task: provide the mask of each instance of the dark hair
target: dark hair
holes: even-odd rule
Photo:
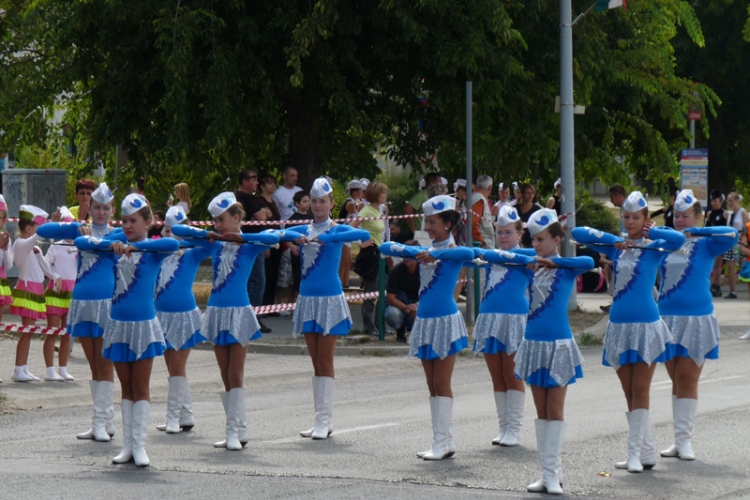
[[[93,191],[96,189],[96,184],[93,180],[87,179],[81,179],[76,182],[75,189],[76,194],[82,189],[87,189]]]
[[[282,175],[286,175],[288,173],[292,170],[294,170],[298,172],[298,170],[296,167],[289,165],[285,167],[282,173]]]
[[[564,237],[565,233],[560,222],[554,222],[554,223],[547,227],[546,229],[550,234],[553,238],[557,237],[561,237],[560,238]]]
[[[618,184],[617,184],[610,187],[609,192],[610,195],[615,194],[620,195],[624,197],[628,196],[626,191],[625,188]]]
[[[437,214],[442,221],[451,224],[450,231],[452,231],[456,226],[460,218],[458,211],[454,210],[447,210]]]
[[[263,173],[258,175],[258,181],[260,185],[266,185],[270,183],[272,181],[276,184],[276,180],[271,174],[267,173]]]
[[[136,182],[137,188],[142,191],[146,190],[145,189],[146,180],[145,177],[139,177]]]
[[[427,174],[424,178],[425,182],[425,186],[427,187],[432,183],[438,181],[440,181],[440,176],[437,172],[432,172]]]
[[[536,189],[532,184],[528,183],[522,183],[519,187],[520,192],[523,194],[527,189],[531,189],[534,191],[534,195],[536,195]]]
[[[256,174],[256,171],[251,169],[240,170],[238,181],[239,185],[242,185],[244,181],[251,177],[254,174]]]
[[[694,213],[698,218],[702,215],[703,211],[702,205],[700,201],[696,201],[692,206],[692,209]]]
[[[723,203],[725,199],[725,198],[723,194],[720,190],[716,189],[715,189],[711,191],[710,195],[710,199],[712,200],[717,199],[721,199]]]
[[[147,205],[142,208],[133,214],[131,215],[137,215],[135,214],[141,215],[142,218],[143,216],[144,221],[153,221],[153,214],[150,205]]]
[[[310,196],[308,192],[303,190],[296,192],[293,196],[293,202],[296,204],[300,203],[304,197],[308,197]]]
[[[18,221],[18,227],[19,233],[26,230],[26,228],[30,227],[37,224],[37,223],[32,220],[25,219],[21,219],[19,220]]]
[[[165,211],[161,210],[157,210],[153,212],[153,215],[156,216],[158,215],[162,222],[163,221],[165,220],[165,215],[166,215]]]

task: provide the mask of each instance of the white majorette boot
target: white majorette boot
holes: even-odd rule
[[[509,390],[506,393],[506,423],[504,435],[500,443],[501,446],[510,447],[518,446],[521,429],[525,403],[525,392],[521,391]]]
[[[441,460],[452,455],[448,447],[450,429],[452,422],[453,398],[437,396],[436,399],[436,423],[432,446],[430,450],[422,458],[425,460]]]
[[[225,432],[226,436],[226,449],[235,451],[242,449],[242,446],[238,439],[238,431],[239,421],[238,416],[239,412],[240,398],[244,389],[242,388],[235,388],[228,391],[226,413],[226,428]]]
[[[662,457],[666,457],[670,458],[673,457],[677,457],[677,447],[674,442],[666,449],[661,451],[660,454]],[[676,395],[671,395],[672,403],[673,426],[674,428],[674,423],[676,419],[676,413],[675,409]]]
[[[677,448],[678,458],[682,460],[691,461],[695,459],[695,455],[692,449],[691,439],[694,426],[697,407],[697,399],[683,398],[675,400],[675,440]]]
[[[313,375],[312,379],[312,383],[314,400],[314,407],[317,413],[318,404],[319,381],[319,377]],[[300,436],[305,437],[311,437],[315,427],[314,426],[308,430],[300,431]]]
[[[546,439],[546,433],[548,421],[544,419],[536,419],[535,424],[536,438],[538,450],[538,458],[541,466],[544,467],[544,459]],[[543,475],[539,480],[527,486],[527,492],[546,492]]]
[[[109,405],[112,400],[113,382],[107,381],[97,381],[94,396],[94,417],[92,423],[93,440],[103,442],[109,442],[111,438],[105,427],[107,422]]]
[[[58,374],[54,366],[46,368],[44,380],[47,381],[51,381],[62,382],[66,380]]]
[[[174,376],[169,378],[168,382],[169,384],[167,405],[167,412],[165,430],[167,434],[176,434],[180,432],[179,419],[183,385],[180,382],[185,379],[183,377]]]
[[[643,466],[640,460],[641,453],[646,421],[648,416],[648,410],[644,409],[636,409],[630,412],[627,455],[627,471],[633,473],[639,473],[643,471]]]
[[[228,398],[229,392],[220,392],[220,398],[226,415],[228,411]],[[216,448],[226,448],[226,439],[214,443],[213,446]]]
[[[750,330],[748,330],[745,334],[740,337],[739,336],[739,340],[750,340]]]
[[[123,447],[119,454],[112,459],[112,462],[116,464],[123,464],[133,461],[133,400],[123,400],[121,402],[122,417],[123,423]]]
[[[77,434],[78,439],[90,440],[94,440],[93,433],[93,422],[92,427],[87,431],[83,433]],[[95,401],[96,387],[98,382],[95,380],[90,380],[89,383],[91,395],[93,400]],[[95,409],[94,412],[94,420],[95,418]]]
[[[494,396],[498,418],[499,426],[499,432],[496,437],[492,441],[492,445],[496,445],[500,446],[504,435],[506,424],[507,406],[506,402],[507,394],[506,392],[495,391]]]
[[[66,381],[75,381],[75,379],[72,375],[67,372],[67,367],[65,366],[60,366],[59,369],[59,375]]]
[[[16,366],[11,376],[11,380],[19,382],[30,382],[35,380],[32,377],[25,373],[22,366]]]
[[[644,432],[640,455],[640,460],[644,470],[652,470],[656,464],[657,457],[654,440],[653,431],[650,415],[648,413],[644,425]],[[628,461],[623,461],[615,463],[615,468],[618,469],[624,470],[628,468]],[[629,426],[630,424],[630,412],[625,413]]]
[[[546,425],[542,475],[545,489],[548,494],[553,494],[558,495],[563,493],[562,488],[559,482],[558,469],[558,463],[561,462],[561,455],[565,426],[565,422],[557,420],[552,421],[548,420]]]
[[[150,461],[146,453],[145,448],[148,425],[150,413],[150,402],[145,400],[141,400],[133,403],[132,416],[132,437],[133,443],[132,452],[135,465],[139,467],[146,467],[150,465]]]
[[[332,406],[335,384],[335,379],[331,377],[319,377],[318,400],[316,403],[316,417],[314,429],[311,437],[313,440],[326,439],[333,433],[332,418]]]
[[[249,438],[247,430],[246,401],[244,389],[239,392],[239,400],[237,406],[238,437],[238,440],[243,448],[244,448],[249,441]]]
[[[24,372],[27,376],[31,377],[32,380],[38,382],[42,380],[38,377],[30,373],[27,365],[23,365],[22,368]]]
[[[106,419],[105,425],[105,429],[107,433],[111,438],[115,436],[114,414],[114,405],[113,398],[112,389],[110,389],[108,395]],[[110,387],[113,388],[114,384],[110,381]]]
[[[429,401],[431,414],[432,427],[433,435],[434,436],[436,431],[437,411],[437,397],[429,397]],[[429,448],[428,450],[422,452],[418,452],[417,455],[418,458],[424,458],[424,456],[430,452]]]
[[[183,386],[181,407],[180,411],[179,424],[182,431],[187,432],[191,431],[195,424],[194,417],[192,409],[193,403],[190,384],[186,378],[181,382]]]

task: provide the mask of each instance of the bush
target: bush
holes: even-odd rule
[[[585,190],[581,190],[576,195],[577,203],[582,206],[576,214],[576,224],[578,227],[583,226],[588,226],[610,233],[617,235],[619,234],[619,222],[613,212],[605,206],[602,202],[591,197],[590,193]]]

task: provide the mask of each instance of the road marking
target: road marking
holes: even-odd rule
[[[398,423],[385,423],[374,425],[357,427],[340,430],[335,430],[332,436],[337,436],[343,434],[377,429],[398,426],[402,424]],[[310,439],[299,436],[297,437],[287,438],[265,441],[262,443],[267,443],[274,444],[295,442]]]
[[[747,376],[728,376],[726,377],[722,377],[710,379],[703,379],[699,380],[699,384],[710,383],[744,378]],[[652,388],[659,389],[663,389],[667,388],[671,390],[672,384],[671,380],[657,382],[652,384]]]

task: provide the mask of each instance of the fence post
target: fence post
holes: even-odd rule
[[[378,337],[379,341],[385,341],[385,314],[386,300],[385,296],[386,282],[386,260],[384,256],[380,254],[379,262],[378,277],[379,296],[378,297],[378,316],[377,320],[378,328]]]

